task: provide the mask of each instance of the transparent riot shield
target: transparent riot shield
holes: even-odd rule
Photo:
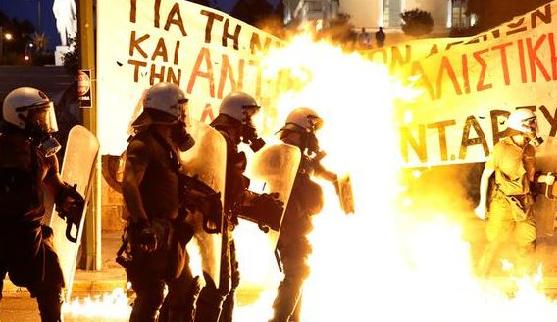
[[[278,193],[278,199],[283,203],[284,207],[283,212],[277,217],[273,217],[269,216],[265,213],[254,213],[250,214],[242,213],[239,217],[253,222],[257,224],[262,228],[268,227],[275,232],[279,232],[281,223],[298,169],[300,163],[301,155],[299,148],[288,144],[280,143],[281,144],[269,145],[260,151],[255,153],[248,167],[248,177],[251,179],[250,190],[259,193]],[[276,241],[276,234],[272,234],[273,239]]]
[[[213,191],[220,194],[222,207],[224,204],[224,200],[226,173],[226,165],[227,147],[225,139],[217,130],[201,122],[193,122],[187,130],[195,140],[195,144],[190,150],[180,153],[180,161],[182,165],[182,170],[188,177],[193,178],[208,187]],[[197,241],[201,257],[201,264],[204,275],[208,275],[214,281],[217,288],[219,287],[221,266],[222,234],[223,213],[213,214],[216,218],[210,218],[198,212],[188,216],[188,222],[194,226],[194,237]]]
[[[70,300],[75,273],[78,249],[80,245],[82,232],[89,196],[89,192],[92,174],[99,147],[99,143],[96,137],[83,126],[77,125],[70,130],[69,134],[62,166],[61,175],[61,179],[71,185],[76,185],[76,190],[85,200],[85,206],[79,224],[69,224],[63,219],[54,211],[49,224],[54,233],[53,241],[63,272],[66,288],[64,296],[66,301]],[[68,239],[76,239],[73,242]]]

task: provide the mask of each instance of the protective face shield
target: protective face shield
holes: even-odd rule
[[[309,154],[317,154],[320,152],[318,139],[315,134],[317,130],[321,129],[323,125],[323,119],[312,109],[305,107],[301,107],[293,110],[287,117],[284,125],[280,130],[280,132],[286,132],[290,131],[302,134],[302,144],[301,148],[304,150],[307,149]]]
[[[6,97],[3,104],[3,117],[6,122],[28,132],[30,136],[37,146],[40,153],[47,157],[51,156],[60,150],[61,146],[57,140],[51,134],[58,131],[57,123],[53,104],[43,92],[31,87],[21,87],[10,92]]]
[[[537,136],[537,120],[534,112],[529,109],[525,108],[521,108],[514,111],[510,114],[507,123],[508,128],[519,132],[525,135],[530,141],[533,145],[537,146],[543,143],[543,139]]]
[[[57,153],[61,148],[61,144],[50,134],[58,131],[53,106],[51,102],[49,108],[33,109],[29,111],[27,116],[26,127],[37,145],[38,150],[44,157],[49,157]]]
[[[143,100],[143,105],[144,109],[154,109],[172,116],[178,120],[185,120],[188,113],[187,106],[188,99],[185,96],[184,92],[176,85],[172,83],[161,82],[154,85],[148,89]]]
[[[265,141],[258,136],[255,127],[252,122],[252,118],[260,109],[260,107],[252,96],[243,92],[232,92],[223,99],[218,113],[226,115],[236,120],[240,121],[242,127],[240,135],[243,143],[248,144],[255,153],[265,145]]]
[[[143,99],[143,106],[144,112],[148,112],[149,116],[142,112],[132,124],[136,129],[145,128],[149,125],[165,125],[172,126],[172,139],[180,151],[185,152],[194,145],[195,141],[187,131],[188,115],[189,115],[188,104],[188,100],[185,96],[184,92],[175,84],[162,82],[154,85],[147,90]]]

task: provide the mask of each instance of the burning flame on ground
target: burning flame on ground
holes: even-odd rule
[[[351,174],[357,214],[347,216],[342,214],[334,191],[327,181],[322,184],[326,193],[324,212],[314,218],[314,232],[309,236],[314,248],[310,261],[312,272],[304,287],[303,306],[303,321],[316,322],[339,321],[463,321],[553,321],[557,315],[557,306],[540,291],[541,269],[536,276],[512,280],[512,296],[498,285],[477,279],[473,274],[469,243],[462,238],[462,226],[447,213],[412,212],[408,209],[420,195],[398,199],[404,188],[399,185],[400,164],[393,102],[399,98],[412,98],[417,91],[403,88],[390,76],[384,66],[371,63],[357,54],[347,54],[325,43],[314,43],[307,37],[297,37],[287,46],[270,54],[265,62],[270,73],[289,68],[293,77],[297,77],[295,90],[281,96],[279,102],[279,117],[282,121],[291,109],[298,106],[311,106],[325,119],[325,126],[319,135],[321,146],[328,154],[323,163],[339,173],[347,172]],[[273,255],[273,249],[266,236],[251,224],[241,224],[235,232],[242,281],[238,294],[256,284],[264,287],[256,302],[239,303],[235,311],[235,321],[264,321],[272,316],[272,304],[280,278]],[[402,122],[410,122],[412,115],[405,111]],[[421,172],[413,171],[410,177],[421,178]],[[127,301],[118,301],[119,305],[127,307]],[[430,202],[446,202],[441,197]],[[461,212],[456,204],[454,212]]]
[[[91,297],[87,297],[83,299],[76,298],[68,303],[64,303],[62,310],[65,315],[86,317],[88,318],[101,316],[115,318],[128,318],[131,310],[128,304],[128,299],[126,291],[122,288],[117,288],[110,293],[106,293],[100,296]]]

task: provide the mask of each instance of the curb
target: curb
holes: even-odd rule
[[[72,292],[73,297],[82,297],[100,295],[107,293],[111,293],[115,288],[121,288],[126,289],[127,280],[114,279],[112,280],[76,280],[73,285]],[[26,288],[14,285],[9,279],[4,280],[3,297],[9,298],[29,297],[30,295]]]

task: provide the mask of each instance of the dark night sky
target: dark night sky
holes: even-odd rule
[[[54,15],[52,11],[53,0],[0,0],[0,10],[9,16],[17,18],[20,20],[29,20],[34,25],[37,30],[41,29],[47,36],[49,41],[48,47],[53,48],[61,43],[56,28]],[[40,28],[38,27],[39,7],[40,9],[40,19],[41,24]]]
[[[0,10],[7,14],[8,16],[17,18],[21,20],[27,19],[34,25],[37,30],[41,29],[47,35],[49,42],[48,47],[52,49],[57,45],[60,45],[60,39],[56,29],[55,20],[54,15],[52,11],[52,7],[54,0],[0,0]],[[226,11],[230,10],[236,2],[238,0],[217,0],[218,5]],[[269,3],[275,5],[281,0],[268,0]],[[39,7],[41,24],[40,28],[38,27]],[[119,2],[123,0],[115,0]]]

